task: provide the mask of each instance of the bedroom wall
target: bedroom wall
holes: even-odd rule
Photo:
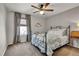
[[[54,26],[59,25],[68,26],[70,24],[74,26],[75,25],[77,25],[73,23],[75,22],[79,22],[79,7],[75,7],[77,8],[74,8],[70,10],[66,11],[56,15],[50,16],[52,17],[47,18],[47,22],[46,25],[47,27],[45,28],[49,29],[51,27],[49,26]]]
[[[8,11],[8,15],[7,13],[8,17],[7,22],[7,31],[8,41],[8,45],[13,43],[14,35],[14,12],[12,12]],[[42,18],[34,16],[31,16],[31,25],[32,29],[31,27],[33,33],[37,31],[42,32],[45,30],[45,20]],[[39,28],[35,27],[35,25],[38,21],[42,26]]]
[[[31,16],[31,22],[32,32],[45,32],[45,21],[47,21],[43,18],[34,16]],[[39,22],[41,26],[40,27],[36,27],[37,22],[38,24]]]
[[[9,12],[8,10],[8,15],[7,13],[8,16],[7,21],[6,24],[7,22],[6,28],[7,26],[7,41],[8,45],[13,43],[14,35],[14,13],[13,12]]]
[[[4,55],[5,52],[7,48],[6,33],[6,16],[7,12],[6,9],[3,4],[0,4],[0,56]]]

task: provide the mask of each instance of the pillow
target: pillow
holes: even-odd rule
[[[51,36],[55,35],[62,36],[64,31],[67,29],[54,29],[49,31],[48,30],[48,34],[53,35]]]
[[[60,29],[64,29],[64,27],[62,26],[56,26],[56,28]]]

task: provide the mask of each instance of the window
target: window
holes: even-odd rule
[[[27,35],[27,26],[20,26],[20,35]]]
[[[26,19],[21,19],[20,22],[20,35],[27,35],[27,26]]]
[[[25,19],[21,19],[20,24],[27,25],[27,24]]]

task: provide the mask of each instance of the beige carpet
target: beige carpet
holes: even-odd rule
[[[19,43],[8,47],[8,48],[4,56],[43,56],[43,54],[41,54],[39,50],[32,45],[30,44],[32,43],[29,42],[25,43]]]

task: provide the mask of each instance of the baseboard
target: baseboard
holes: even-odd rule
[[[7,45],[2,55],[3,57],[5,55],[7,48],[8,50],[8,45]]]
[[[6,47],[5,51],[4,51],[2,56],[4,56],[6,52],[7,48]]]

